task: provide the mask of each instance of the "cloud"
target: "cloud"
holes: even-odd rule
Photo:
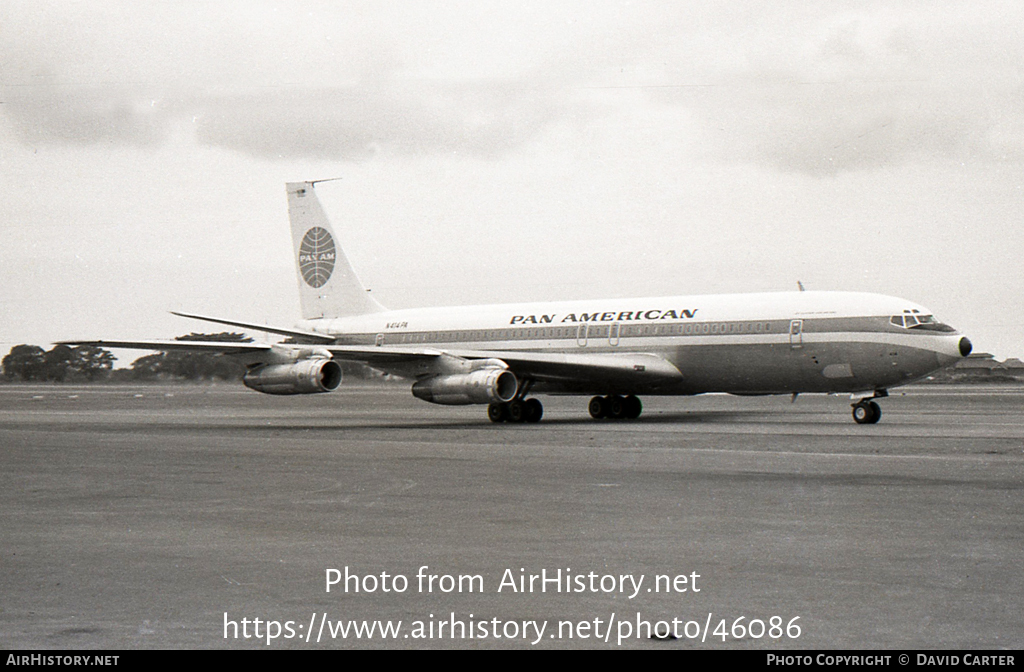
[[[205,101],[196,114],[197,136],[201,142],[269,158],[300,156],[342,159],[362,159],[384,150],[400,154],[464,153],[491,158],[528,142],[549,124],[561,117],[569,106],[550,91],[532,90],[516,81],[427,86],[410,83],[403,86],[358,86],[322,89],[289,89]]]
[[[3,109],[21,140],[27,145],[50,144],[110,144],[144,146],[155,145],[166,137],[170,118],[166,111],[157,107],[156,100],[136,92],[107,88],[65,87],[42,84],[22,89],[13,88],[6,93]]]
[[[162,94],[119,87],[88,87],[34,86],[8,96],[3,109],[25,144],[117,144],[144,147],[160,143],[178,126],[193,127],[199,143],[235,150],[263,158],[307,157],[350,160],[366,158],[381,150],[402,154],[459,153],[493,157],[530,141],[547,126],[571,111],[578,117],[583,109],[560,97],[553,89],[531,88],[519,81],[493,81],[427,86],[411,82],[401,85],[358,85],[339,87],[286,86],[226,95]]]
[[[198,7],[75,5],[63,9],[29,6],[0,8],[1,113],[24,144],[106,144],[154,147],[179,130],[192,129],[199,142],[266,158],[308,157],[359,160],[380,151],[410,154],[457,152],[493,157],[529,141],[570,107],[551,87],[545,88],[523,74],[538,64],[508,57],[503,47],[472,31],[473,21],[465,17],[455,26],[441,13],[412,4],[389,7],[363,3],[294,5],[285,3],[202,5]],[[500,26],[501,12],[491,12],[481,16]]]
[[[704,155],[717,160],[753,162],[783,171],[825,176],[841,172],[937,161],[1024,163],[1024,85],[1019,74],[1024,52],[1016,36],[1019,24],[997,25],[989,16],[983,21],[957,21],[958,17],[941,15],[930,21],[911,22],[907,16],[876,15],[831,17],[800,35],[776,34],[772,43],[750,45],[746,69],[722,73],[712,85],[695,90],[655,91],[651,95],[662,103],[686,107],[702,124]]]
[[[707,93],[690,107],[701,121],[709,155],[721,160],[754,162],[784,171],[823,176],[846,171],[882,168],[929,161],[994,162],[1024,162],[1024,121],[1021,90],[992,91],[947,88],[927,82],[876,82],[806,83],[780,78]]]
[[[581,127],[627,116],[656,124],[666,116],[654,106],[673,107],[695,131],[689,146],[703,161],[757,164],[778,171],[819,176],[928,161],[1024,162],[1024,45],[1019,38],[1023,10],[997,0],[965,6],[955,3],[780,3],[762,7],[725,3],[711,11],[703,3],[597,3],[582,13],[577,4],[462,3],[439,7],[422,3],[312,3],[300,10],[278,3],[173,5],[72,5],[70,9],[30,3],[0,13],[0,62],[5,63],[2,113],[24,143],[117,144],[149,148],[185,128],[201,143],[264,158],[364,159],[382,152],[404,155],[456,153],[495,158],[532,142],[555,123]]]

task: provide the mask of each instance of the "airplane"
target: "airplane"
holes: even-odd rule
[[[811,393],[851,393],[852,416],[857,424],[876,424],[882,415],[877,400],[888,396],[888,389],[915,381],[970,354],[971,340],[920,305],[900,298],[860,292],[802,291],[786,292],[525,303],[387,310],[366,291],[345,255],[314,189],[319,180],[286,184],[303,320],[291,329],[186,313],[175,315],[289,337],[284,343],[166,341],[66,341],[66,345],[219,353],[238,358],[247,366],[242,383],[259,392],[278,395],[322,393],[337,390],[343,379],[340,361],[356,362],[413,381],[411,391],[419,399],[442,405],[486,404],[488,418],[495,423],[539,422],[544,408],[534,394],[594,395],[586,408],[593,419],[634,420],[642,414],[640,395],[694,395],[714,392],[754,396]]]

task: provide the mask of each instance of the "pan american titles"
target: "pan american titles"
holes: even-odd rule
[[[561,323],[635,321],[646,320],[651,321],[669,319],[693,319],[699,309],[668,310],[653,309],[649,310],[623,311],[611,311],[587,313],[568,313],[558,321],[558,314],[546,315],[515,315],[511,317],[509,324],[532,324],[553,323],[557,321]]]

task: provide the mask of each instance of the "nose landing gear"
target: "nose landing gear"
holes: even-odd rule
[[[853,419],[858,424],[876,424],[880,419],[882,414],[879,405],[872,399],[888,397],[887,390],[876,390],[873,396],[862,399],[851,405]]]

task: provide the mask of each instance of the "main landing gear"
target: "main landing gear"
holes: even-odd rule
[[[609,395],[604,397],[594,396],[589,403],[588,408],[591,417],[595,419],[636,419],[641,415],[642,407],[640,399],[633,395],[624,397],[617,395]]]
[[[512,422],[516,423],[525,422],[535,423],[541,420],[543,413],[543,407],[540,401],[535,398],[521,400],[517,399],[504,403],[491,403],[488,407],[488,416],[491,421],[496,423],[505,422]]]
[[[495,423],[508,422],[519,423],[524,422],[535,423],[540,421],[543,415],[543,407],[540,401],[535,398],[525,399],[532,385],[532,380],[523,380],[516,395],[511,401],[502,403],[496,402],[488,405],[488,418]]]
[[[858,424],[875,424],[881,419],[881,410],[879,405],[872,399],[888,397],[887,390],[877,390],[872,397],[862,399],[852,404],[852,414],[854,421]]]

